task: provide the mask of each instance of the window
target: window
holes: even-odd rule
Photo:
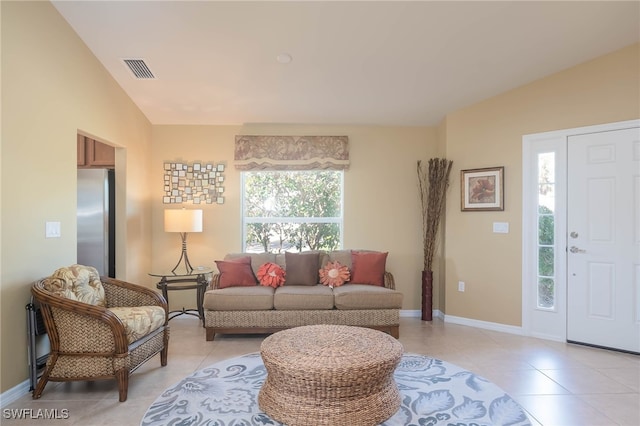
[[[543,309],[554,309],[556,297],[555,280],[555,200],[555,152],[538,154],[538,197],[537,220],[538,271],[537,292],[537,307]]]
[[[562,341],[566,340],[567,314],[567,255],[566,251],[567,237],[567,131],[554,131],[523,136],[523,161],[522,165],[523,193],[522,290],[522,326],[524,334]]]
[[[324,170],[320,171],[247,171],[242,173],[243,252],[298,252],[310,250],[333,250],[342,247],[343,211],[343,170]]]

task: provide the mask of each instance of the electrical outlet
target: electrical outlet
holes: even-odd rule
[[[461,281],[459,281],[458,284],[458,291],[460,292],[464,292],[465,290],[465,282]]]

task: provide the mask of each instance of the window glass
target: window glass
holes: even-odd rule
[[[342,229],[343,171],[275,171],[243,172],[243,250],[249,252],[297,252],[311,250],[333,250],[342,247]]]
[[[542,308],[554,308],[554,286],[555,284],[553,278],[539,278],[538,283],[538,306]]]
[[[538,246],[538,266],[537,307],[544,309],[555,309],[555,303],[555,220],[554,212],[555,208],[555,152],[538,154],[538,203],[537,210],[538,236],[537,240]]]
[[[554,242],[554,216],[550,214],[543,215],[541,214],[538,218],[538,237],[539,245],[546,245],[553,246]]]

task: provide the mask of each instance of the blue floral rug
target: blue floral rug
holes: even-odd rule
[[[426,425],[478,426],[485,425],[531,425],[530,421],[520,405],[498,387],[480,376],[444,361],[417,354],[404,354],[394,374],[402,399],[400,410],[381,425],[387,426]],[[140,426],[223,426],[282,425],[261,411],[257,402],[258,393],[267,374],[259,353],[253,353],[219,362],[195,372],[161,394],[146,412]]]

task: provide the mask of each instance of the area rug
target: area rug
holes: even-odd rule
[[[460,426],[507,425],[522,426],[531,424],[523,409],[505,392],[487,380],[471,372],[444,361],[417,354],[404,354],[394,374],[401,396],[401,407],[394,415],[381,425],[388,426],[414,426],[451,425]],[[206,368],[197,371],[163,392],[148,409],[141,422],[141,426],[246,426],[283,425],[269,417],[258,407],[257,396],[267,374],[259,353],[252,353],[216,363]]]

